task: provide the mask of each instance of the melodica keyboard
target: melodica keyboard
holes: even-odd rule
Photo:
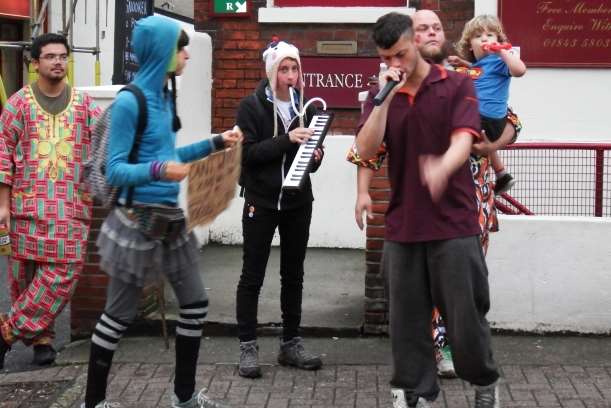
[[[283,190],[295,190],[300,189],[304,181],[311,170],[314,163],[314,153],[315,149],[321,147],[324,139],[333,119],[333,112],[328,112],[318,112],[312,119],[308,128],[315,130],[310,139],[305,143],[301,144],[289,170],[284,180],[282,187]]]

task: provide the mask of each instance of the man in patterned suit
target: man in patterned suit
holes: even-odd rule
[[[12,304],[8,314],[0,314],[0,368],[3,367],[5,355],[13,343],[20,340],[25,344],[34,346],[34,362],[39,365],[50,364],[55,360],[56,353],[52,346],[54,321],[70,298],[83,268],[92,209],[92,201],[82,180],[82,164],[89,154],[91,124],[100,112],[90,97],[70,87],[65,80],[70,49],[64,36],[48,33],[37,37],[32,44],[31,55],[38,77],[37,81],[24,87],[9,98],[0,117],[0,223],[10,228],[11,252],[8,262],[8,278]]]

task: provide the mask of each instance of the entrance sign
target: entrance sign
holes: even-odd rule
[[[210,2],[211,8],[211,16],[218,17],[249,17],[251,14],[251,7],[250,0],[213,0]]]
[[[521,58],[529,67],[611,67],[611,1],[607,0],[499,0],[499,14],[511,43],[520,47]]]
[[[371,76],[378,74],[380,59],[376,57],[311,57],[305,56],[301,58],[305,87],[305,94],[307,98],[320,97],[326,101],[329,108],[353,108],[360,109],[358,98],[359,92],[369,89],[368,81]]]

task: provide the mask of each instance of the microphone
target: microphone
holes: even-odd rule
[[[399,81],[392,80],[388,80],[386,84],[378,93],[373,99],[374,106],[378,106],[382,104],[390,92],[399,82]]]

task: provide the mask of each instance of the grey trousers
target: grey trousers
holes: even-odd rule
[[[126,323],[132,323],[137,314],[137,309],[139,301],[143,288],[135,285],[127,283],[115,277],[110,277],[107,292],[107,297],[104,312]],[[199,274],[192,272],[185,275],[183,279],[169,282],[172,287],[177,300],[180,306],[187,305],[207,300],[208,298],[200,276]]]
[[[490,307],[487,268],[478,235],[463,238],[407,244],[388,241],[384,243],[383,268],[387,280],[390,310],[390,329],[393,363],[391,386],[405,390],[407,395],[422,397],[428,400],[434,400],[439,392],[431,331],[431,320],[433,304],[437,306],[445,322],[452,349],[456,372],[459,377],[475,385],[485,386],[494,383],[499,376],[492,354],[490,329],[485,316]]]

